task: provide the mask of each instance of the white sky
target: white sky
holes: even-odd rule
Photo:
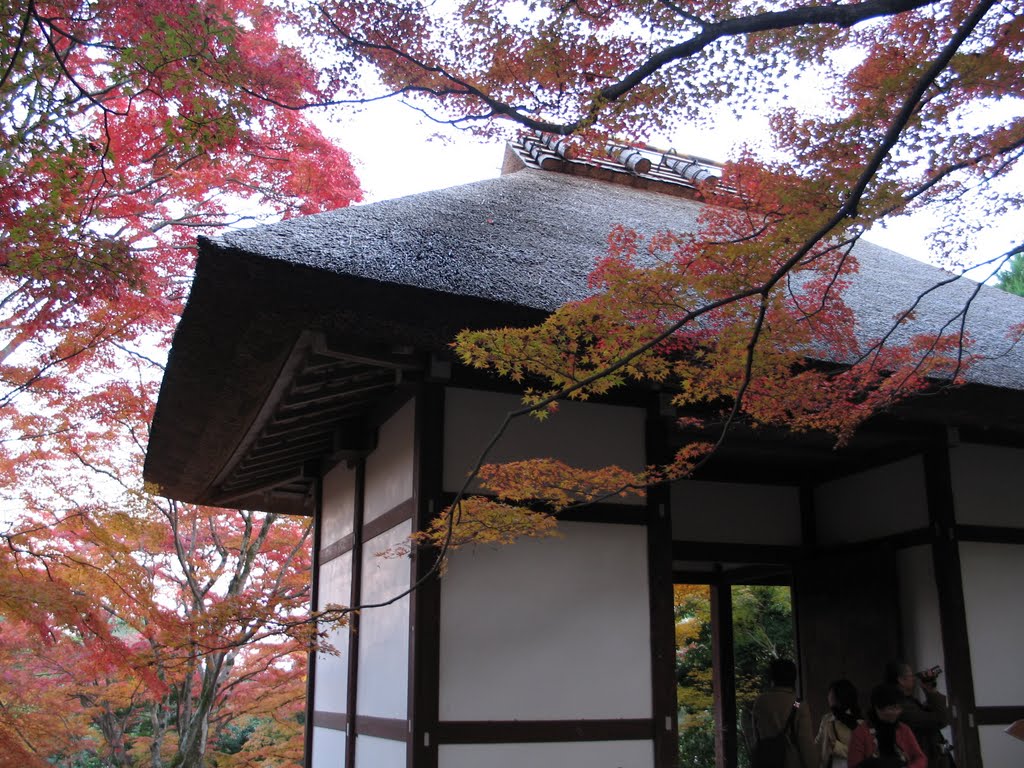
[[[396,104],[393,110],[386,110],[386,120],[379,120],[366,114],[354,117],[337,133],[344,148],[350,152],[366,195],[365,202],[373,202],[499,176],[505,146],[502,141],[484,142],[466,133],[436,125],[419,118],[413,111]],[[652,140],[651,144],[665,149],[674,148],[681,152],[719,160],[725,160],[728,145],[722,144]]]
[[[428,120],[416,111],[396,100],[384,100],[361,107],[338,107],[327,113],[314,113],[313,119],[351,155],[364,192],[364,204],[491,178],[499,175],[503,151],[501,142],[483,143],[467,133]]]

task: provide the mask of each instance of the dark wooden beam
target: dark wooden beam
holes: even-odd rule
[[[365,543],[390,530],[399,524],[408,520],[414,516],[415,504],[413,499],[408,499],[369,521],[364,522],[360,540]]]
[[[712,662],[712,679],[716,728],[715,735],[716,757],[716,768],[736,768],[738,764],[735,683],[734,639],[732,607],[732,585],[719,583],[711,586]]]
[[[964,443],[971,443],[1024,449],[1024,433],[1019,431],[1005,430],[994,428],[982,428],[962,427],[957,430],[960,441]]]
[[[429,576],[439,552],[433,547],[419,547],[413,550],[411,566],[411,583],[420,585],[412,592],[410,604],[410,638],[408,715],[410,720],[409,747],[407,751],[407,768],[437,768],[439,703],[441,583],[437,575]],[[425,530],[442,507],[445,388],[439,384],[423,384],[417,394],[414,439],[414,503],[413,530]]]
[[[961,541],[1002,544],[1024,544],[1024,528],[1013,528],[998,526],[966,525],[955,525],[956,540]]]
[[[354,545],[355,539],[354,533],[350,532],[338,540],[322,548],[318,547],[319,557],[318,565],[323,565],[350,551]]]
[[[408,724],[406,720],[368,716],[357,714],[354,719],[354,726],[353,730],[355,734],[375,737],[405,743],[408,736]],[[347,766],[355,766],[350,761]],[[352,751],[354,755],[354,737]]]
[[[475,721],[441,721],[437,727],[437,741],[443,744],[488,744],[636,740],[653,740],[656,725],[652,719],[611,719],[607,720]]]
[[[975,721],[977,726],[988,725],[1008,725],[1019,720],[1024,720],[1024,704],[1014,706],[980,706],[975,709]]]
[[[791,586],[793,581],[791,567],[784,565],[754,564],[731,568],[727,570],[723,568],[720,575],[720,583],[734,585],[758,585]]]
[[[353,521],[353,539],[350,592],[350,606],[359,606],[362,601],[362,565],[364,533],[363,528],[365,508],[366,462],[361,457],[355,465],[355,477]],[[348,715],[346,745],[345,768],[353,768],[355,763],[357,703],[359,668],[359,637],[360,613],[354,612],[349,614],[348,675],[346,697],[346,711]]]
[[[303,765],[307,768],[312,767],[313,731],[315,723],[315,690],[316,660],[315,641],[310,640],[311,646],[307,656],[306,702]],[[319,576],[323,504],[322,493],[322,480],[317,480],[315,488],[315,508],[313,522],[311,568],[312,575],[311,584],[310,609],[316,610],[318,606],[319,586]]]
[[[348,717],[346,713],[338,713],[319,711],[312,711],[312,721],[314,726],[340,731],[347,731],[348,727]],[[307,765],[311,763],[308,759]]]
[[[981,746],[975,718],[975,698],[959,547],[956,537],[955,506],[948,447],[944,431],[935,440],[924,456],[925,487],[929,516],[936,534],[932,545],[933,561],[937,590],[940,623],[951,707],[953,732],[958,764],[966,766],[981,765]]]
[[[648,488],[647,498],[647,545],[651,654],[652,713],[655,725],[654,742],[655,764],[658,768],[672,768],[676,759],[678,748],[677,698],[675,675],[675,629],[672,563],[672,531],[670,493],[667,483]],[[659,403],[655,400],[649,407],[645,428],[646,465],[663,464],[671,458],[666,451],[664,422],[660,415]]]
[[[800,559],[802,551],[799,546],[773,545],[755,545],[731,543],[684,541],[672,541],[672,557],[674,561],[700,561],[724,563],[728,562],[743,563],[771,563],[788,564]]]

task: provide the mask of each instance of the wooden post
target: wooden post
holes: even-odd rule
[[[675,632],[672,563],[672,531],[669,490],[665,484],[647,489],[647,543],[650,610],[652,711],[654,722],[654,747],[656,768],[670,768],[675,764],[678,748],[677,704],[675,674]],[[647,465],[666,461],[666,436],[659,405],[656,403],[649,407],[645,431],[646,441]]]
[[[962,766],[981,766],[981,749],[975,714],[974,688],[958,540],[956,536],[955,507],[947,440],[944,436],[925,452],[924,465],[927,505],[935,536],[932,546],[942,640],[957,763]]]
[[[418,547],[412,552],[411,577],[413,585],[426,578],[412,593],[410,607],[410,673],[408,715],[410,720],[410,743],[407,752],[408,768],[436,768],[438,761],[440,622],[441,585],[437,575],[427,578],[438,553],[434,547]],[[444,441],[444,387],[439,384],[425,384],[417,395],[414,442],[414,488],[416,508],[413,520],[413,530],[423,530],[441,510],[441,494]]]
[[[716,728],[715,738],[716,750],[716,768],[737,768],[737,733],[734,667],[734,642],[731,585],[721,578],[721,567],[716,565],[716,579],[710,588],[711,606],[713,685]]]
[[[346,712],[347,718],[345,768],[355,767],[357,702],[359,667],[359,612],[349,613],[348,682]],[[366,458],[359,458],[356,466],[353,519],[353,537],[350,606],[359,606],[362,601],[362,565],[364,509],[366,469]]]
[[[318,606],[320,550],[322,523],[323,500],[322,496],[323,482],[322,477],[316,480],[314,487],[315,502],[313,520],[311,568],[311,585],[310,608],[315,611]],[[312,647],[308,654],[306,689],[306,703],[303,765],[307,768],[311,768],[313,760],[313,718],[315,704],[316,650]]]

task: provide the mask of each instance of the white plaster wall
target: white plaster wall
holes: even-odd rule
[[[951,448],[950,456],[957,522],[963,524],[1013,527],[1024,528],[1024,503],[1020,485],[1021,473],[1024,468],[1024,450],[973,444],[962,444]]]
[[[898,556],[902,634],[906,660],[916,669],[925,669],[935,665],[944,666],[944,652],[942,640],[937,588],[934,572],[934,565],[930,546],[919,546],[899,551]],[[945,694],[945,676],[938,679],[939,689]]]
[[[1024,765],[1024,742],[1012,737],[1004,732],[1004,726],[999,725],[995,726],[980,726],[978,729],[984,768],[1019,768]]]
[[[1024,702],[1024,664],[1020,659],[1024,646],[1024,545],[964,542],[959,545],[976,706],[1016,706]]]
[[[469,720],[639,718],[651,716],[649,604],[645,527],[641,526],[585,523],[563,523],[564,538],[522,541],[499,549],[480,547],[455,552],[441,587],[440,714],[441,720]]]
[[[313,727],[311,768],[340,768],[344,767],[345,757],[346,732],[320,727]]]
[[[654,768],[654,751],[652,741],[609,741],[602,742],[550,743],[468,745],[440,745],[438,749],[438,768],[523,768],[528,766],[538,768]]]
[[[323,478],[320,544],[322,548],[338,541],[353,531],[354,517],[355,482],[355,470],[343,463],[332,468]]]
[[[346,700],[348,679],[349,631],[347,627],[331,630],[326,639],[339,654],[318,653],[316,658],[315,675],[315,692],[314,710],[343,714],[346,710]],[[349,606],[351,599],[351,577],[352,553],[346,553],[319,567],[318,603],[317,610],[323,610],[330,604]]]
[[[366,459],[364,522],[370,522],[413,496],[414,488],[414,432],[415,400],[406,403],[386,422],[379,429],[376,449]]]
[[[916,456],[821,485],[816,489],[815,504],[817,515],[817,531],[820,543],[827,544],[862,541],[929,526],[924,486],[923,461]]]
[[[644,409],[588,403],[566,402],[560,404],[558,412],[541,421],[528,416],[515,419],[485,462],[495,463],[532,458],[557,458],[573,466],[591,469],[614,465],[633,471],[642,469],[645,464],[645,427],[646,413]],[[506,413],[522,407],[521,399],[515,395],[451,388],[446,390],[445,423],[444,490],[458,491],[486,445],[497,431]],[[636,495],[624,498],[610,498],[608,502],[642,505],[645,501]]]
[[[752,542],[777,545],[798,545],[801,541],[801,526],[798,489],[791,487],[711,482],[679,481],[672,484],[670,491],[673,539],[678,540],[714,542]]]
[[[356,736],[355,764],[361,768],[406,768],[406,756],[407,748],[404,742],[363,735]]]
[[[386,607],[364,609],[361,613],[358,636],[359,648],[359,673],[357,689],[357,714],[377,717],[403,719],[407,717],[409,636],[409,600],[407,596]],[[411,532],[411,522],[407,521],[372,539],[364,545],[362,569],[362,604],[369,605],[386,601],[407,589],[410,583],[410,563],[407,557],[379,557],[374,554],[406,541]]]

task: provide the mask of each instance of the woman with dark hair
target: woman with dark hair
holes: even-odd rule
[[[858,705],[856,688],[849,680],[841,679],[830,683],[827,695],[829,710],[821,719],[816,740],[820,750],[820,768],[847,768],[848,749],[852,732],[860,722],[860,710]]]
[[[912,768],[927,768],[927,761],[910,728],[898,720],[902,710],[902,693],[898,687],[884,684],[873,689],[871,696],[871,706],[868,719],[857,726],[852,733],[848,755],[848,768],[898,768],[905,766]]]

